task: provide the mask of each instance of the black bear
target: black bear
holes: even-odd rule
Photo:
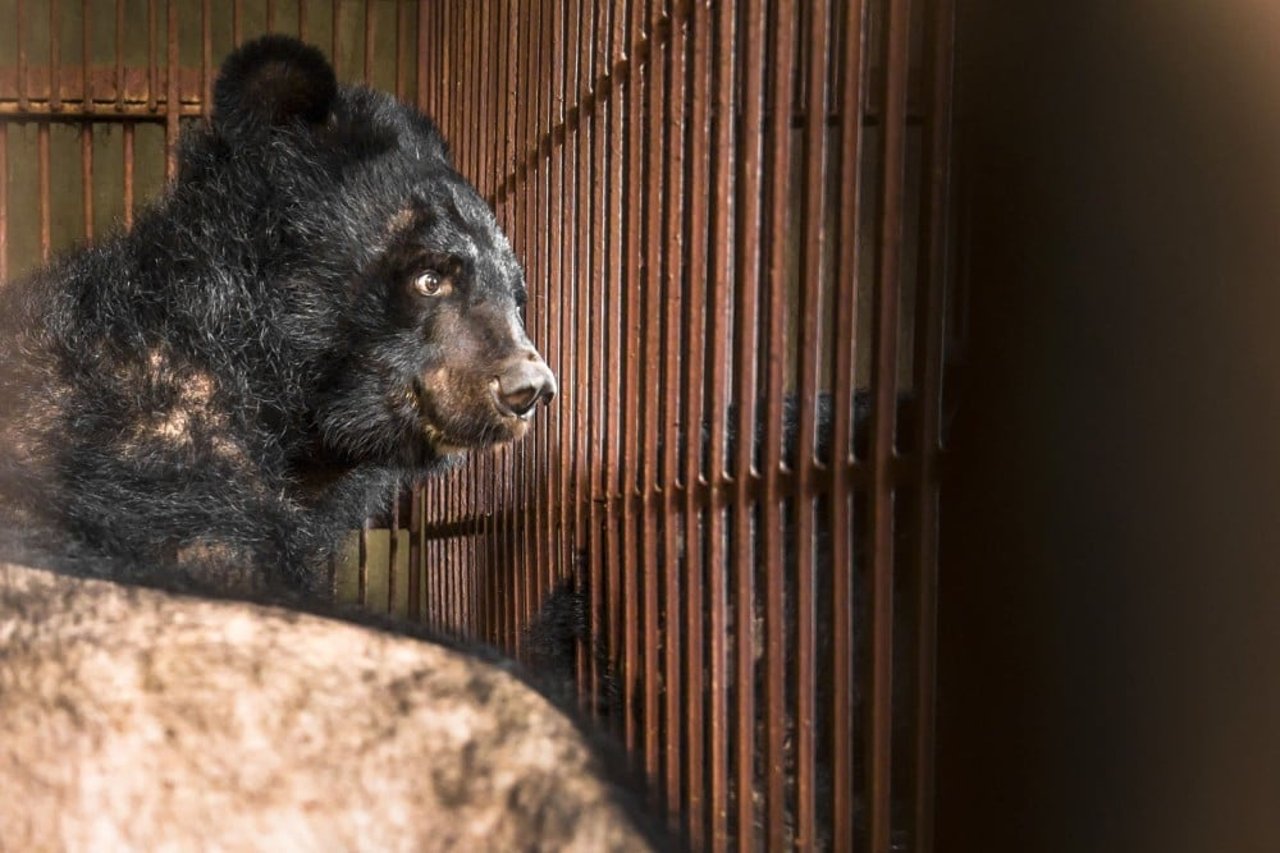
[[[537,406],[556,394],[555,377],[525,335],[521,316],[527,293],[521,267],[485,201],[452,166],[446,144],[430,120],[382,92],[339,86],[322,53],[289,37],[267,36],[240,47],[226,60],[216,81],[211,121],[183,135],[175,181],[128,233],[67,255],[33,276],[0,289],[0,555],[64,570],[208,589],[267,585],[314,591],[322,562],[345,531],[384,506],[394,489],[452,465],[465,451],[517,439]]]

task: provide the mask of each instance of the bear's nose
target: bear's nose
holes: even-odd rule
[[[557,389],[554,375],[539,355],[534,351],[512,361],[496,377],[495,397],[500,407],[513,416],[527,418],[539,402],[548,402],[555,396]]]

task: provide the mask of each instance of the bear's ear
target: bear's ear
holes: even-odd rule
[[[251,131],[294,123],[321,124],[327,121],[337,95],[337,83],[333,69],[319,50],[293,38],[279,35],[267,35],[244,44],[225,59],[215,86],[213,100],[213,124],[221,132],[232,135],[242,131]]]

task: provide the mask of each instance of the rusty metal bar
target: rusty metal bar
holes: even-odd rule
[[[805,237],[798,280],[798,389],[799,412],[796,452],[797,497],[793,504],[796,517],[795,567],[796,587],[796,676],[795,747],[796,845],[812,848],[817,835],[815,746],[816,712],[816,590],[814,540],[816,523],[813,483],[815,448],[814,435],[820,353],[819,320],[822,304],[823,263],[825,243],[827,170],[826,165],[826,85],[829,56],[829,4],[816,0],[806,7],[808,29],[804,40],[809,59],[804,80],[806,93],[803,162],[804,173],[802,231]]]
[[[9,248],[8,244],[9,228],[8,158],[9,123],[0,121],[0,283],[7,281],[8,277]]]
[[[624,626],[622,671],[623,675],[624,741],[633,757],[638,750],[637,692],[642,675],[639,671],[639,637],[635,627],[639,625],[638,576],[632,567],[636,565],[635,506],[640,428],[639,396],[636,391],[640,381],[642,299],[643,295],[641,251],[644,216],[648,201],[644,189],[646,185],[642,154],[646,130],[643,95],[647,88],[647,67],[637,64],[632,69],[627,91],[628,110],[626,151],[627,167],[625,190],[627,197],[624,226],[626,253],[622,298],[624,331],[624,351],[623,406],[621,415],[622,445],[620,494],[622,498],[621,539]],[[634,3],[628,24],[631,41],[643,28],[643,8]]]
[[[525,218],[526,244],[530,250],[530,265],[535,271],[534,278],[536,298],[532,324],[535,343],[547,352],[549,344],[550,307],[545,230],[540,223],[548,223],[551,169],[549,157],[544,161],[539,141],[542,129],[546,124],[550,100],[548,66],[549,43],[544,29],[550,17],[546,15],[546,0],[532,0],[531,41],[532,80],[547,83],[535,87],[528,145],[536,146],[528,212]],[[522,615],[522,624],[527,624],[540,607],[545,591],[546,538],[544,534],[549,508],[550,485],[538,462],[546,458],[547,428],[544,420],[544,428],[533,435],[531,441],[521,443],[524,484],[523,500],[526,520],[522,549],[526,557],[526,576],[530,592],[527,609]]]
[[[389,532],[386,611],[394,614],[396,601],[398,566],[400,550],[399,540],[400,522],[400,493],[398,487],[393,493],[389,523]]]
[[[766,386],[761,471],[767,495],[761,508],[760,548],[765,565],[764,612],[765,718],[765,820],[766,844],[773,850],[785,846],[786,705],[785,582],[782,569],[786,554],[777,484],[782,462],[782,409],[784,390],[787,265],[786,249],[789,229],[791,141],[789,123],[779,119],[791,115],[796,8],[792,0],[781,0],[775,5],[770,30],[768,99],[773,117],[766,125],[765,156],[767,220],[765,231],[766,269],[765,362],[761,367]],[[748,433],[741,433],[739,446],[747,444]]]
[[[607,546],[604,531],[606,516],[600,507],[608,492],[608,461],[606,450],[607,387],[603,387],[608,368],[605,313],[606,295],[605,283],[612,274],[607,254],[610,206],[610,149],[612,141],[612,100],[607,98],[599,113],[592,116],[592,212],[590,218],[592,267],[590,271],[588,337],[591,342],[591,375],[603,378],[595,385],[589,421],[590,438],[588,464],[589,503],[587,507],[587,574],[589,589],[588,616],[588,643],[594,644],[609,634],[605,614],[604,569]],[[593,649],[586,649],[590,705],[593,714],[600,706],[602,682],[598,656]],[[608,50],[609,8],[596,1],[597,62]]]
[[[759,339],[760,228],[762,224],[762,199],[764,111],[764,5],[761,0],[749,0],[744,16],[744,31],[739,42],[724,34],[721,38],[729,42],[718,53],[745,53],[742,69],[742,137],[736,178],[741,188],[740,238],[737,247],[737,275],[739,282],[736,305],[735,356],[737,417],[734,429],[739,436],[755,435],[756,405],[756,361]],[[733,565],[737,572],[735,598],[737,709],[737,847],[745,852],[753,846],[755,831],[755,731],[756,723],[755,690],[745,685],[755,685],[755,575],[756,545],[750,522],[755,510],[748,489],[756,481],[754,442],[739,440],[733,461]],[[726,15],[720,26],[726,34],[733,22]]]
[[[265,11],[266,25],[266,32],[270,33],[275,31],[275,7],[274,0],[265,0],[266,12]]]
[[[81,0],[81,91],[83,95],[81,102],[81,110],[87,114],[91,114],[93,110],[93,89],[91,81],[90,66],[93,59],[93,44],[92,37],[93,29],[90,25],[92,18],[92,5],[89,0]]]
[[[854,457],[852,413],[854,402],[854,369],[856,348],[858,273],[862,249],[859,230],[862,147],[863,86],[865,1],[848,4],[842,21],[840,79],[841,144],[838,213],[840,241],[836,257],[834,325],[837,335],[848,331],[848,337],[834,346],[833,412],[830,517],[833,637],[832,716],[832,849],[854,847],[854,623],[855,610],[851,532],[854,521],[849,500],[852,487],[846,474]]]
[[[39,242],[42,263],[49,260],[51,249],[51,199],[50,176],[50,126],[48,122],[40,122],[37,127],[38,166],[39,218],[40,225]]]
[[[548,572],[549,590],[566,573],[573,534],[568,512],[570,497],[569,477],[574,461],[573,417],[575,397],[579,394],[576,369],[576,349],[568,326],[576,310],[573,249],[579,244],[577,240],[565,240],[564,235],[576,236],[581,209],[576,202],[577,162],[575,145],[568,140],[570,130],[566,128],[562,142],[551,154],[553,171],[551,204],[561,209],[549,222],[560,223],[558,236],[547,235],[551,251],[551,297],[554,346],[554,363],[565,388],[572,389],[569,398],[561,397],[554,409],[554,430],[547,429],[548,454],[545,458],[554,492],[554,512],[546,536],[551,557]],[[553,51],[553,93],[549,121],[552,127],[562,124],[566,91],[571,84],[571,60],[577,55],[576,4],[568,9],[562,4],[556,6],[552,21],[554,28],[552,45],[559,44],[562,49]]]
[[[159,76],[159,69],[157,53],[157,0],[148,0],[147,11],[147,29],[148,81],[146,102],[148,110],[154,113],[158,108]]]
[[[180,66],[179,59],[177,9],[177,0],[168,0],[167,7],[167,60],[166,64],[167,80],[167,93],[165,105],[165,120],[166,179],[171,182],[176,174],[177,164],[177,147],[179,131],[179,70]]]
[[[420,110],[430,115],[435,106],[429,102],[429,93],[427,64],[429,45],[428,46],[429,21],[427,0],[418,0],[416,14],[416,73],[417,105]],[[439,43],[437,39],[436,48]]]
[[[49,102],[51,111],[58,112],[62,109],[60,78],[61,41],[60,34],[60,5],[58,0],[49,0],[49,63],[50,91]]]
[[[86,240],[92,240],[94,228],[93,191],[94,170],[93,151],[94,139],[93,124],[87,120],[81,129],[81,169],[82,207],[84,219],[84,227],[83,234]],[[81,110],[88,118],[94,114],[94,104],[89,71],[92,57],[91,25],[91,0],[82,0],[81,7],[82,24],[81,33],[82,42],[81,61],[81,83],[83,95]],[[4,173],[0,171],[0,181],[6,179]]]
[[[703,340],[707,314],[709,195],[697,190],[708,185],[712,162],[712,142],[708,97],[711,90],[711,55],[714,48],[711,11],[706,4],[697,4],[690,28],[690,45],[692,81],[687,146],[690,162],[689,170],[688,281],[686,285],[686,330],[684,424],[686,447],[683,461],[681,505],[684,536],[683,596],[685,600],[685,678],[683,699],[688,748],[683,755],[683,791],[679,780],[669,781],[668,808],[674,815],[683,806],[688,837],[701,841],[703,820],[704,666],[703,562],[702,513],[693,497],[693,484],[707,486],[701,441],[695,439],[703,422],[705,351]],[[725,204],[729,185],[727,177],[711,189],[717,203]]]
[[[201,7],[201,88],[202,94],[201,111],[206,118],[212,113],[212,90],[213,86],[212,55],[211,0],[202,0]]]
[[[708,434],[707,480],[711,484],[722,484],[726,475],[727,388],[730,377],[731,326],[733,287],[733,160],[733,107],[735,23],[727,9],[720,9],[716,19],[718,50],[711,70],[714,102],[712,181],[712,219],[710,223],[708,322],[709,408],[705,424]],[[728,723],[728,632],[727,509],[722,492],[713,491],[707,515],[707,572],[709,576],[709,730],[707,781],[709,792],[709,844],[718,850],[728,845],[728,782],[731,732]],[[690,424],[690,435],[699,435],[701,424]]]
[[[116,111],[124,111],[125,85],[124,57],[123,44],[123,21],[124,15],[123,0],[115,0],[114,40],[115,60]]]
[[[28,78],[25,0],[17,0],[15,14],[15,34],[17,45],[17,84],[19,108],[25,112],[29,104],[28,91]],[[123,0],[117,0],[118,5]]]
[[[640,393],[638,411],[641,421],[638,495],[640,536],[636,545],[641,557],[638,563],[642,592],[643,659],[644,665],[642,682],[645,772],[655,787],[658,780],[659,719],[658,618],[658,587],[656,493],[658,489],[655,453],[664,361],[676,357],[675,353],[663,353],[661,336],[663,291],[663,242],[671,237],[663,232],[664,183],[662,179],[664,159],[665,51],[667,43],[654,46],[647,67],[645,170],[652,179],[645,182],[645,220],[642,240],[646,248],[641,325],[643,363],[650,367],[643,374],[643,389],[631,385],[631,393]],[[651,14],[660,14],[657,1]]]
[[[130,123],[125,123],[122,130],[123,170],[123,218],[126,231],[130,229],[133,223],[134,201],[134,144],[135,140],[134,125]]]
[[[395,77],[394,92],[397,100],[404,101],[405,75],[403,60],[403,47],[406,30],[404,23],[404,15],[405,3],[397,2],[395,6],[395,42],[394,59]]]
[[[945,299],[948,265],[950,206],[951,95],[952,87],[955,9],[952,0],[936,0],[928,5],[926,74],[929,106],[924,132],[927,189],[922,219],[924,226],[919,253],[926,278],[919,310],[919,327],[916,335],[915,382],[921,401],[916,442],[920,463],[915,483],[920,502],[915,556],[918,587],[918,628],[916,640],[917,695],[914,719],[915,735],[915,778],[913,826],[916,850],[933,850],[937,613],[938,587],[938,455],[940,451],[939,408],[941,397]]]
[[[81,175],[82,193],[83,235],[86,240],[91,240],[93,236],[94,215],[93,198],[94,157],[93,152],[93,124],[86,123],[82,126],[80,134],[81,146]]]
[[[665,313],[660,361],[664,365],[663,438],[659,439],[657,418],[653,421],[655,454],[660,443],[662,450],[660,477],[664,500],[661,508],[664,573],[664,630],[662,647],[665,655],[662,683],[666,701],[663,715],[665,747],[665,772],[664,788],[668,813],[678,816],[681,802],[681,724],[684,717],[684,693],[681,682],[682,643],[680,609],[682,600],[681,569],[689,549],[688,545],[682,558],[677,552],[680,498],[677,488],[679,443],[665,425],[690,422],[680,417],[681,378],[685,376],[685,363],[693,339],[681,326],[690,282],[683,268],[686,240],[684,225],[685,174],[686,59],[690,22],[684,19],[673,23],[673,32],[669,42],[665,174],[666,199],[664,281]],[[650,539],[647,550],[655,550],[656,535]],[[685,425],[686,437],[691,426]]]
[[[363,71],[363,79],[366,85],[372,84],[373,58],[375,42],[376,12],[375,14],[376,4],[371,0],[364,0],[364,16],[363,20],[364,42]]]
[[[608,157],[608,285],[604,290],[607,300],[604,304],[607,379],[604,424],[605,447],[602,486],[604,497],[604,592],[602,602],[607,630],[606,647],[609,661],[616,676],[625,680],[626,675],[621,659],[623,653],[621,537],[619,511],[612,498],[622,495],[621,450],[622,433],[622,382],[624,358],[623,323],[623,295],[625,242],[624,213],[629,207],[624,198],[626,186],[626,134],[625,111],[630,95],[630,81],[621,81],[611,90]],[[611,46],[620,44],[625,30],[624,10],[612,6]]]
[[[341,52],[341,38],[340,40],[342,0],[331,0],[331,48],[330,53],[334,69],[340,75],[344,73]],[[238,27],[239,13],[239,0],[235,0],[236,4],[235,27],[235,42],[239,44],[239,31]]]
[[[409,537],[407,587],[408,606],[406,614],[408,619],[415,622],[421,621],[422,615],[421,604],[423,560],[423,508],[421,488],[414,488],[409,491]]]
[[[367,520],[361,526],[358,532],[357,553],[358,564],[357,569],[357,603],[362,607],[366,607],[368,603],[368,589],[369,525]]]
[[[909,0],[888,0],[885,46],[884,110],[879,210],[876,288],[873,299],[874,333],[872,364],[874,405],[872,414],[871,459],[873,482],[871,496],[871,617],[872,659],[870,687],[869,802],[871,846],[872,853],[889,853],[891,830],[892,660],[893,632],[893,513],[894,485],[889,462],[893,456],[896,401],[897,340],[906,142],[906,100],[910,17]]]
[[[304,41],[309,41],[309,33],[307,7],[307,0],[298,0],[298,8],[297,12],[298,20],[298,34],[300,39]]]
[[[525,462],[528,451],[523,442],[513,449],[513,498],[521,509],[520,517],[513,521],[511,534],[508,538],[509,551],[505,557],[511,563],[517,592],[511,619],[511,631],[519,652],[519,627],[533,607],[527,567],[528,557],[528,499]],[[519,243],[530,280],[536,280],[536,270],[530,248],[531,226],[531,198],[532,191],[531,168],[526,170],[511,212],[519,235]],[[527,3],[523,7],[518,29],[520,60],[523,80],[534,81],[532,13]],[[518,100],[516,124],[516,148],[523,153],[526,140],[532,136],[530,129],[534,118],[534,92]],[[526,324],[531,326],[537,319],[538,303],[533,299],[526,310]]]
[[[591,545],[589,524],[591,483],[589,479],[593,458],[590,411],[599,386],[591,381],[592,373],[590,322],[593,302],[592,275],[598,257],[594,254],[593,191],[598,174],[594,157],[594,122],[588,119],[574,126],[575,178],[576,184],[574,246],[573,309],[571,338],[574,342],[576,380],[572,416],[573,441],[571,478],[572,536],[567,538],[568,560],[564,568],[573,574],[576,595],[585,595],[590,587],[582,572],[589,571],[580,557]],[[584,76],[582,68],[593,60],[595,40],[595,7],[592,3],[577,15],[578,38],[573,87],[575,104],[581,97],[580,86]],[[580,699],[593,695],[589,671],[590,642],[579,642],[575,650],[578,694]],[[589,637],[594,635],[588,601],[585,606]]]

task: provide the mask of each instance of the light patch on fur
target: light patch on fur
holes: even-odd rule
[[[406,206],[395,213],[387,222],[386,232],[388,236],[395,236],[408,229],[414,222],[416,217],[414,208],[410,206]]]

